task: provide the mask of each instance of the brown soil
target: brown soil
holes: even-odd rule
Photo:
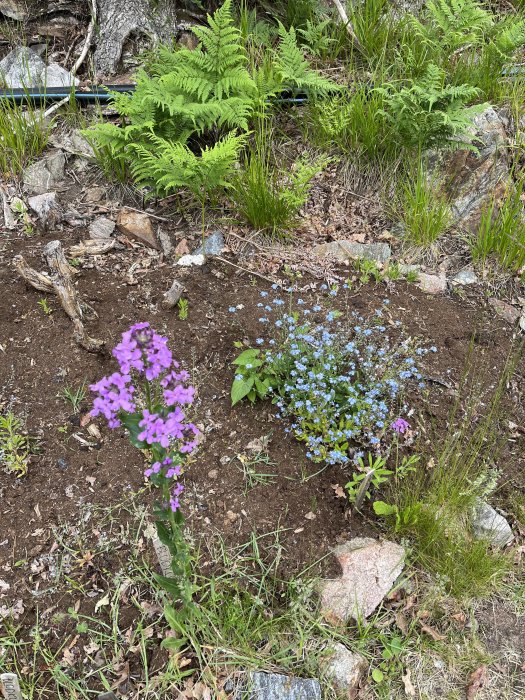
[[[335,544],[356,535],[380,535],[376,519],[352,513],[335,489],[348,481],[349,471],[339,467],[320,468],[306,460],[304,447],[287,435],[270,402],[231,407],[229,396],[236,340],[251,344],[262,334],[257,306],[260,291],[270,285],[218,261],[182,272],[157,254],[130,243],[96,260],[83,260],[77,285],[81,297],[98,311],[98,321],[88,324],[89,335],[103,339],[110,350],[132,323],[148,320],[155,329],[167,335],[177,358],[192,374],[198,393],[193,419],[202,426],[206,438],[187,472],[185,510],[194,536],[206,540],[218,533],[230,544],[244,544],[253,530],[259,534],[280,531],[282,576],[293,575],[324,556]],[[57,542],[57,531],[76,526],[90,505],[114,506],[144,487],[142,455],[130,445],[123,431],[110,431],[99,421],[83,422],[90,407],[88,397],[76,416],[62,396],[64,388],[88,384],[117,369],[112,356],[89,354],[73,343],[71,324],[55,298],[47,297],[53,313],[46,315],[37,303],[42,296],[19,279],[9,263],[18,252],[36,269],[45,269],[40,250],[46,241],[58,237],[66,248],[88,236],[83,228],[67,228],[30,237],[6,232],[0,242],[0,411],[12,410],[25,419],[30,434],[38,437],[38,453],[32,456],[27,476],[18,479],[5,471],[0,471],[0,576],[10,587],[0,599],[7,608],[22,600],[24,612],[18,617],[21,637],[32,627],[37,616],[65,611],[79,599],[78,591],[60,581],[51,585],[50,556],[67,549],[67,542]],[[405,282],[369,285],[344,293],[339,300],[344,312],[374,310],[388,297],[392,319],[400,319],[406,332],[439,349],[423,363],[429,389],[428,397],[414,395],[411,400],[424,425],[443,430],[473,340],[473,359],[487,374],[479,373],[488,394],[504,363],[512,341],[510,328],[477,298],[429,297]],[[112,575],[127,557],[125,540],[120,547],[87,561],[72,561],[72,577],[84,590],[79,609],[84,615],[93,613],[95,596],[112,586]],[[238,455],[250,454],[249,442],[268,435],[269,465],[256,465],[260,471],[273,473],[272,483],[248,489]],[[500,466],[506,488],[525,488],[524,433],[517,431]],[[176,310],[163,309],[161,302],[175,275],[183,276],[189,307],[188,320],[180,321]],[[523,427],[523,364],[509,387],[507,419]],[[312,301],[320,294],[305,276],[297,286],[302,298]],[[57,644],[75,632],[71,621],[60,628]],[[335,573],[333,562],[328,557],[317,571]],[[81,556],[96,547],[89,538],[82,545]],[[134,609],[123,605],[122,614],[133,621]],[[152,498],[147,489],[137,499],[147,505]],[[101,430],[100,440],[87,431],[95,424]],[[79,208],[79,190],[69,192]],[[176,244],[183,234],[171,227]],[[233,314],[228,309],[241,303],[243,307]],[[346,279],[348,270],[332,273]],[[125,512],[119,525],[127,526]],[[96,522],[90,537],[97,535]]]

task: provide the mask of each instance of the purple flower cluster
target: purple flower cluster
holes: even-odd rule
[[[150,328],[149,322],[134,324],[127,332],[123,333],[121,342],[114,348],[113,354],[119,363],[122,374],[129,374],[132,369],[145,374],[147,380],[151,381],[170,368],[173,362],[172,354],[167,345],[167,338],[161,336]]]
[[[391,424],[390,428],[399,434],[403,434],[410,428],[410,424],[403,418],[399,417]]]
[[[131,382],[131,377],[127,374],[121,374],[116,372],[107,377],[103,377],[100,381],[90,386],[91,390],[99,395],[94,400],[93,408],[90,414],[95,417],[101,414],[107,419],[110,428],[116,428],[120,426],[121,422],[117,416],[121,410],[132,414],[135,410],[135,405],[133,401],[133,396],[135,389]]]
[[[137,438],[150,445],[157,443],[167,450],[172,439],[183,441],[179,451],[187,453],[195,449],[198,430],[193,424],[184,422],[185,416],[180,406],[193,403],[195,388],[188,385],[189,375],[185,370],[181,370],[178,362],[174,360],[172,354],[167,345],[167,338],[161,336],[151,329],[148,323],[137,323],[122,335],[122,341],[113,349],[113,354],[119,363],[120,370],[90,386],[91,390],[97,394],[92,412],[93,416],[101,414],[108,420],[109,427],[114,428],[121,426],[120,413],[135,413],[137,409],[134,399],[135,390],[130,373],[134,371],[148,382],[158,379],[162,390],[162,396],[166,406],[176,408],[166,413],[153,413],[147,408],[142,409],[139,425],[142,429]]]

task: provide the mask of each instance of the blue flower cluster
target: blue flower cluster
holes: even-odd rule
[[[264,300],[258,304],[266,315],[258,319],[268,327],[272,323],[276,331],[268,342],[270,347],[263,352],[264,373],[272,377],[272,392],[281,417],[288,416],[293,419],[291,429],[298,439],[305,442],[308,449],[307,456],[315,462],[346,463],[363,455],[356,450],[356,445],[367,445],[377,450],[389,429],[395,407],[407,382],[415,380],[423,387],[422,378],[412,354],[419,357],[437,349],[414,348],[410,340],[402,340],[392,347],[384,320],[388,299],[368,320],[354,312],[345,317],[340,311],[324,308],[318,303],[309,308],[302,299],[297,299],[295,311],[278,296],[268,299],[268,292],[260,292]],[[321,290],[331,297],[337,297],[338,288],[322,285]],[[261,346],[263,338],[256,341]]]

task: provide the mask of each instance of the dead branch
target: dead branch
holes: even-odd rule
[[[81,257],[88,255],[100,255],[106,253],[115,248],[117,242],[113,239],[105,240],[98,240],[94,239],[92,240],[87,240],[80,242],[77,246],[72,246],[69,250],[70,256],[74,258]]]
[[[337,10],[341,20],[345,27],[354,45],[362,51],[363,48],[354,30],[353,26],[348,17],[346,10],[344,6],[340,0],[332,0]]]
[[[81,302],[72,280],[71,267],[65,257],[60,241],[56,240],[50,242],[44,247],[43,252],[53,275],[47,276],[38,272],[29,266],[21,255],[16,256],[13,261],[14,267],[23,279],[34,288],[47,293],[53,293],[57,295],[65,312],[73,322],[74,328],[73,337],[78,344],[89,352],[101,352],[104,348],[103,341],[89,337],[84,327],[82,319],[96,317],[94,310],[88,305]]]

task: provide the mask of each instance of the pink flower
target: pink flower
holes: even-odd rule
[[[404,419],[399,417],[390,426],[393,430],[399,434],[403,434],[410,428],[410,424]]]

